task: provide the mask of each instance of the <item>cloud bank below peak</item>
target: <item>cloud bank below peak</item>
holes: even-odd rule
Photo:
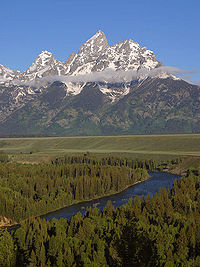
[[[194,69],[192,70],[183,70],[179,68],[168,66],[162,66],[152,70],[144,69],[140,69],[136,71],[134,70],[123,71],[123,70],[116,71],[112,69],[107,69],[103,71],[99,72],[94,72],[87,74],[83,75],[79,74],[75,76],[69,75],[60,75],[48,76],[41,78],[37,78],[31,81],[27,81],[13,80],[13,85],[23,85],[36,87],[41,86],[47,83],[52,83],[58,81],[65,83],[97,82],[119,83],[124,82],[130,82],[134,80],[140,80],[144,79],[148,77],[154,78],[158,77],[165,78],[169,77],[171,75],[175,75],[181,79],[194,84],[190,79],[190,75],[199,71]],[[197,84],[199,86],[199,80]]]

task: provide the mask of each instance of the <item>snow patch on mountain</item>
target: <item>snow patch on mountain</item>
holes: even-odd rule
[[[19,92],[15,98],[16,102],[18,102],[18,101],[21,96],[25,96],[26,94],[23,92]]]
[[[86,83],[80,83],[68,82],[64,82],[65,86],[66,84],[66,89],[67,95],[78,95],[82,90]]]
[[[99,83],[98,85],[101,92],[109,97],[111,101],[111,103],[118,101],[121,98],[126,95],[130,92],[130,83],[127,83],[121,84],[116,87],[115,86],[111,87],[110,88],[109,84],[104,83],[106,84]]]

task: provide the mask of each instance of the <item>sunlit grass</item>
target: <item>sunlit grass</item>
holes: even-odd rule
[[[82,137],[66,137],[44,138],[0,138],[0,151],[11,154],[25,156],[30,158],[34,158],[51,155],[58,155],[82,153],[88,152],[96,154],[106,154],[110,153],[115,154],[126,154],[143,156],[148,155],[153,157],[166,156],[177,156],[181,155],[200,156],[200,134],[186,134],[180,135],[146,135],[124,136]]]

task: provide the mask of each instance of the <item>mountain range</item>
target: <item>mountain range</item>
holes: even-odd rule
[[[189,83],[171,74],[165,66],[158,60],[153,52],[129,39],[109,47],[105,34],[99,31],[80,47],[78,53],[72,53],[64,63],[55,59],[52,53],[43,50],[25,72],[15,71],[0,64],[0,135],[28,135],[32,134],[37,135],[67,136],[74,135],[103,135],[136,134],[183,133],[200,133],[200,87]]]

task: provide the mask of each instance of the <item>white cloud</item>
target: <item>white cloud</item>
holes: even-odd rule
[[[112,69],[107,69],[103,71],[99,72],[94,72],[90,74],[72,76],[68,75],[56,76],[49,76],[33,80],[34,81],[26,81],[14,80],[13,83],[19,85],[35,86],[36,87],[45,83],[50,82],[58,81],[66,83],[73,82],[73,83],[88,82],[100,82],[98,81],[105,82],[113,82],[117,83],[122,82],[129,82],[137,79],[141,79],[147,77],[155,77],[160,75],[158,74],[162,74],[165,73],[169,75],[171,74],[181,76],[179,75],[184,75],[183,80],[185,76],[185,80],[189,81],[190,77],[189,74],[198,72],[198,70],[183,70],[175,67],[165,66],[161,66],[163,67],[156,68],[152,70],[144,69],[140,69],[137,71],[133,70],[123,71],[116,71]]]

